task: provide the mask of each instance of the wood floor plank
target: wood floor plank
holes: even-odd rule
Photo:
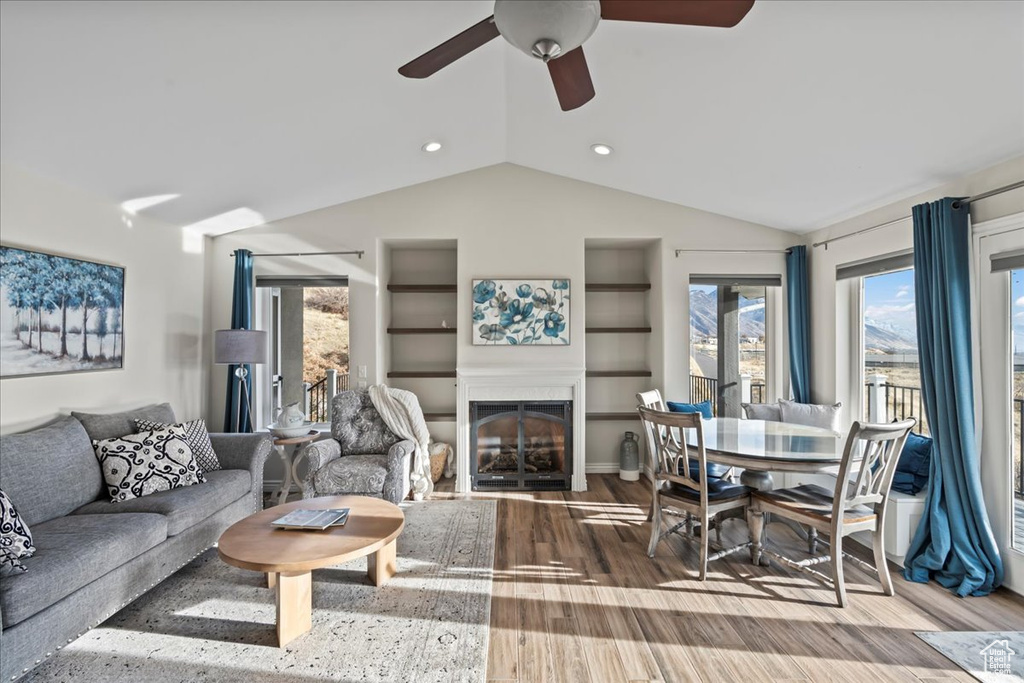
[[[627,675],[615,643],[615,634],[608,621],[608,616],[600,600],[594,580],[588,577],[583,582],[569,583],[568,588],[577,618],[577,623],[583,648],[587,655],[588,668],[590,672],[590,681],[611,683],[626,680]]]
[[[560,683],[587,683],[592,680],[589,668],[590,660],[584,657],[584,652],[577,619],[573,618],[548,619],[548,635],[552,657],[555,664],[554,671],[554,680]]]
[[[517,605],[519,616],[518,661],[519,677],[521,681],[536,681],[540,683],[556,680],[555,667],[548,631],[549,621],[544,617],[543,601],[534,596],[527,596],[517,593]]]

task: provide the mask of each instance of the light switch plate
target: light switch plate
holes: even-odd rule
[[[367,366],[363,365],[358,365],[358,377],[365,379],[367,376]]]

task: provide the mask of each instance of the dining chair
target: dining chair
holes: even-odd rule
[[[892,596],[894,591],[884,551],[883,532],[890,489],[899,457],[908,435],[917,422],[913,417],[903,421],[886,424],[854,423],[848,435],[834,491],[814,484],[753,493],[748,518],[754,543],[753,556],[756,565],[762,553],[769,555],[784,565],[807,573],[833,587],[839,607],[846,607],[847,601],[843,570],[843,558],[878,574],[884,595]],[[795,521],[829,535],[830,555],[814,556],[801,560],[795,560],[763,547],[765,513]],[[843,537],[860,531],[871,531],[875,566],[842,551]],[[832,565],[832,577],[811,568],[830,561]],[[855,478],[850,479],[857,465]]]
[[[664,412],[669,412],[667,405],[658,389],[652,389],[647,391],[637,393],[636,398],[639,406],[640,406]],[[706,470],[711,477],[732,479],[734,472],[733,468],[715,463],[708,463]],[[654,512],[654,503],[652,501],[647,519],[648,522],[652,521]]]
[[[705,580],[708,563],[749,547],[749,542],[727,548],[721,545],[721,515],[732,510],[742,511],[748,506],[752,489],[723,479],[706,476],[707,461],[701,415],[696,413],[675,413],[639,406],[638,410],[645,431],[653,476],[652,501],[652,532],[647,556],[653,557],[658,543],[663,537],[684,528],[683,537],[699,543],[700,553],[699,580]],[[677,439],[675,435],[684,429],[695,429],[697,446],[695,455],[691,453],[685,439]],[[662,532],[662,514],[684,517],[682,521]],[[709,533],[713,525],[716,531],[717,543],[712,547]],[[699,523],[699,538],[693,532],[693,521]]]

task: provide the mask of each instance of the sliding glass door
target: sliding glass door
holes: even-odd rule
[[[330,423],[330,399],[338,392],[348,388],[349,352],[349,314],[347,278],[319,277],[256,277],[257,320],[260,328],[269,331],[271,342],[271,360],[268,365],[257,368],[257,412],[263,424],[269,424],[282,406],[298,402],[309,420],[319,423]]]
[[[1006,572],[1005,585],[1018,592],[1024,592],[1024,460],[1022,454],[1024,403],[1024,214],[1017,215],[976,226],[974,239],[977,288],[976,302],[978,325],[975,354],[980,371],[979,381],[975,383],[981,431],[981,475],[986,504]]]
[[[764,403],[767,399],[769,345],[769,331],[766,302],[769,287],[780,285],[779,278],[757,278],[694,276],[691,280],[689,292],[690,327],[690,400],[695,403],[710,401],[717,416],[742,417],[741,403]]]

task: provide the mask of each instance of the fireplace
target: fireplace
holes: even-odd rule
[[[470,464],[473,490],[518,489],[545,490],[567,490],[571,488],[572,466],[572,401],[471,401],[470,406]]]

